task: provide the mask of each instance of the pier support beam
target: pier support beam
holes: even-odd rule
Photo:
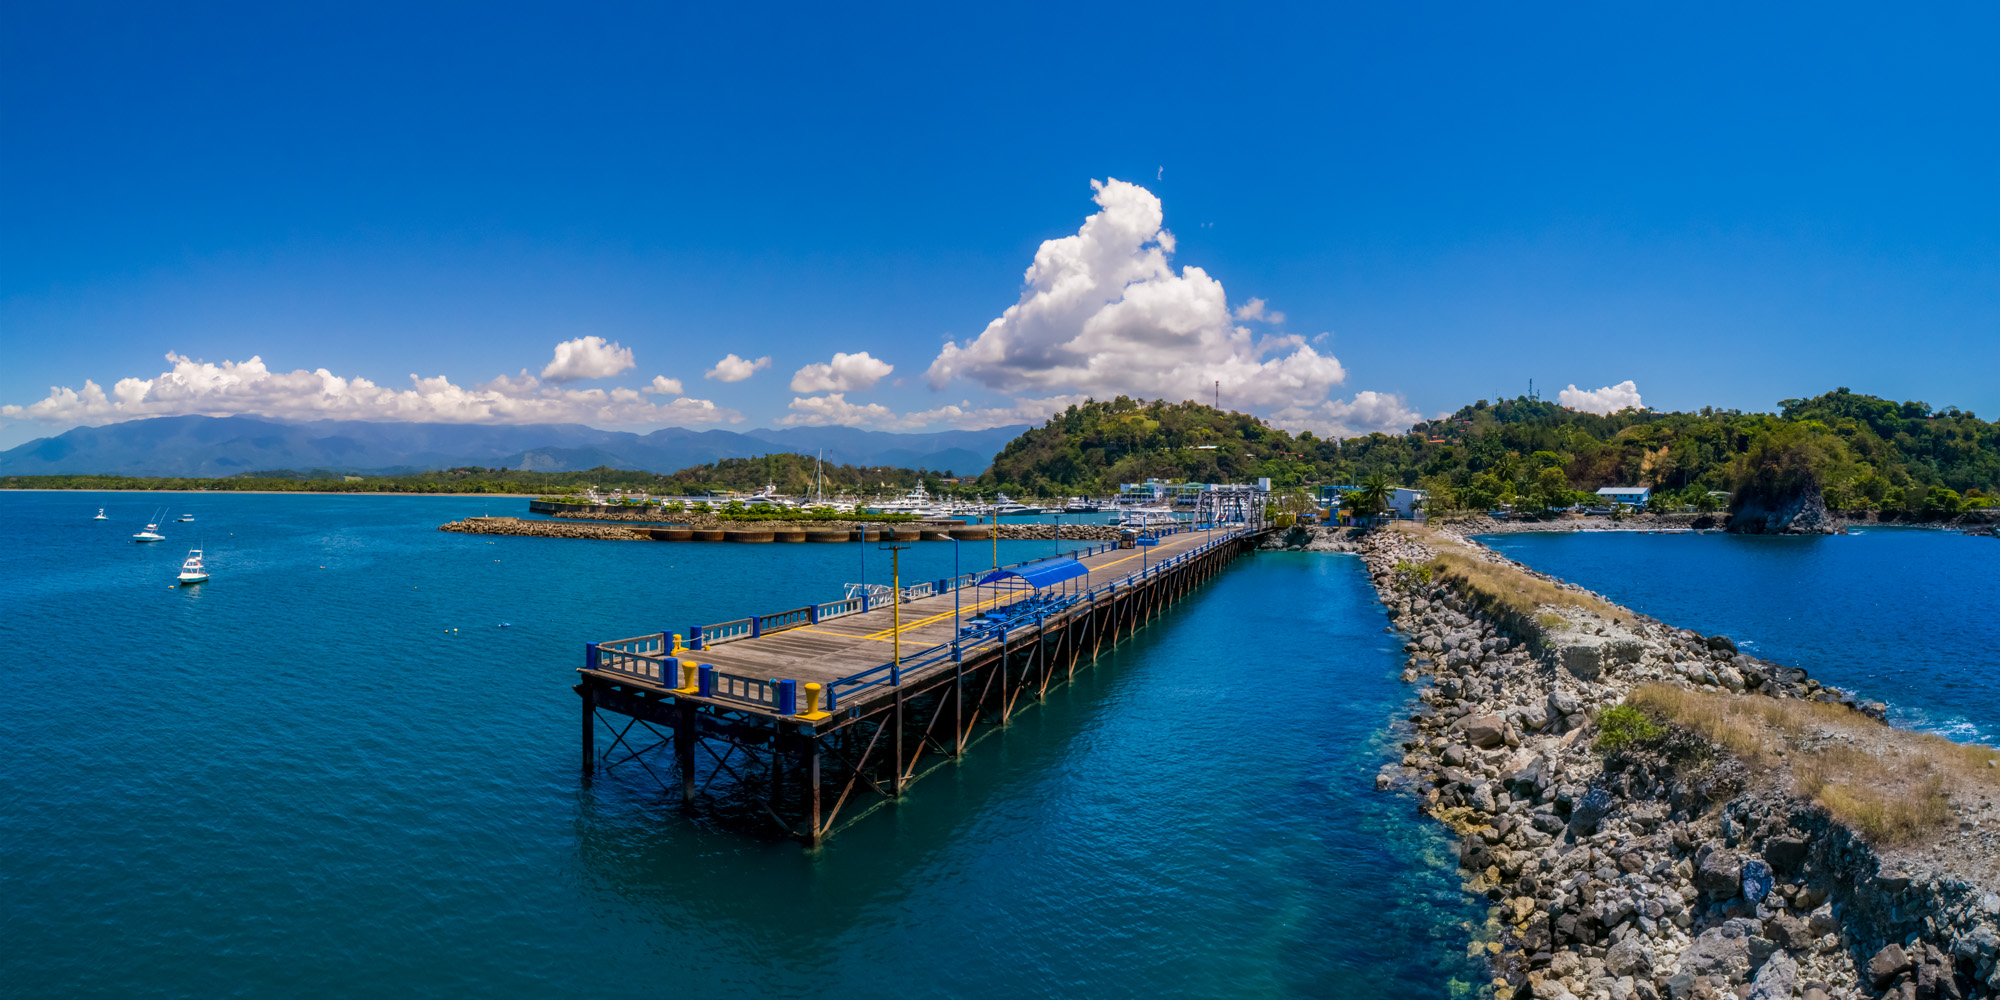
[[[582,705],[581,728],[582,765],[586,776],[593,771],[595,760],[595,724],[596,702],[594,686],[587,680],[578,687]]]
[[[692,808],[697,794],[697,786],[695,778],[695,741],[697,737],[696,703],[683,700],[677,707],[674,729],[674,741],[677,765],[681,777],[683,808]]]

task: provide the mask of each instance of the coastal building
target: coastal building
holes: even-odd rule
[[[1390,509],[1395,512],[1395,516],[1402,519],[1414,519],[1418,516],[1428,498],[1428,491],[1404,487],[1394,487],[1389,504]]]
[[[1652,491],[1650,487],[1638,486],[1640,487],[1604,487],[1596,491],[1597,496],[1607,503],[1620,504],[1635,507],[1642,507],[1651,499]]]
[[[1392,487],[1387,507],[1383,513],[1385,517],[1404,519],[1418,519],[1428,498],[1427,491],[1399,486]],[[1362,489],[1357,484],[1320,484],[1311,488],[1315,499],[1329,508],[1329,517],[1338,517],[1343,524],[1350,523],[1349,517],[1342,509],[1346,495]]]

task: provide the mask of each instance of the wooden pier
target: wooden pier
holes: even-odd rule
[[[914,780],[962,754],[972,742],[1063,682],[1255,545],[1263,528],[1240,525],[1142,538],[1132,549],[1103,544],[1070,554],[854,598],[671,632],[587,644],[576,690],[582,700],[582,741],[585,772],[641,770],[680,797],[685,808],[730,825],[789,836],[813,845],[878,806],[899,799]]]

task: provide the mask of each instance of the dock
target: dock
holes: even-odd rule
[[[750,832],[790,837],[811,847],[880,806],[900,800],[912,783],[949,762],[1184,597],[1257,543],[1267,528],[1254,522],[1156,531],[1127,548],[1110,541],[1058,556],[894,588],[884,587],[842,600],[619,639],[586,643],[575,691],[580,697],[585,775],[642,770],[692,813]]]

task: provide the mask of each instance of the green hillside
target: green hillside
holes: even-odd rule
[[[1478,507],[1562,485],[1584,491],[1612,485],[1648,485],[1689,503],[1710,491],[1786,489],[1808,479],[1825,491],[1830,506],[1940,513],[1983,504],[2000,489],[2000,426],[1954,408],[1938,411],[1921,402],[1893,402],[1840,389],[1812,399],[1782,401],[1778,414],[1704,409],[1698,412],[1627,411],[1607,416],[1576,412],[1541,400],[1478,401],[1443,419],[1419,424],[1409,432],[1334,440],[1276,430],[1247,415],[1196,404],[1117,399],[1072,407],[1006,445],[978,486],[1023,494],[1106,493],[1148,477],[1202,481],[1243,481],[1267,475],[1280,487],[1357,481],[1379,472],[1392,482],[1425,486],[1450,505]]]

